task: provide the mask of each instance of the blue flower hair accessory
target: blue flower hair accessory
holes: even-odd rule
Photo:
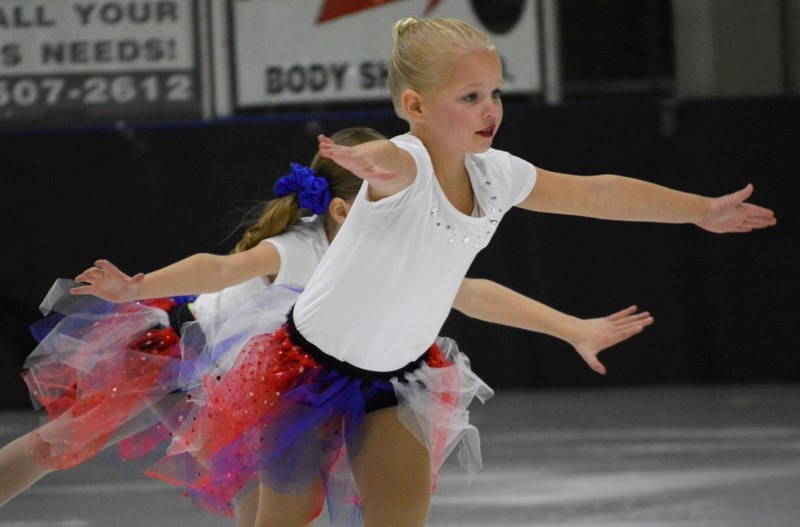
[[[301,207],[309,210],[315,214],[322,214],[326,211],[331,200],[331,195],[327,179],[316,174],[311,168],[295,163],[291,163],[291,173],[278,179],[275,186],[275,193],[277,197],[282,197],[293,193],[297,193],[297,198]]]

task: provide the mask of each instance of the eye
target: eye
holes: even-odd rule
[[[502,94],[502,90],[498,89],[492,91],[492,98],[495,99],[500,99]]]
[[[477,99],[477,93],[473,92],[461,98],[466,102],[475,102]]]

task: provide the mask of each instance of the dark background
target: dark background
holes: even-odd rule
[[[559,4],[563,102],[549,106],[539,97],[506,101],[506,118],[495,145],[545,168],[581,174],[614,172],[705,195],[729,193],[752,181],[756,189],[753,201],[774,209],[780,223],[774,228],[744,235],[712,235],[692,226],[606,222],[517,211],[508,213],[490,247],[480,253],[469,275],[492,279],[581,318],[603,316],[634,303],[654,314],[657,322],[644,333],[600,355],[610,370],[605,378],[590,371],[569,346],[553,338],[472,321],[454,312],[441,332],[457,339],[480,375],[495,387],[594,387],[640,384],[754,383],[800,380],[800,348],[795,337],[800,320],[800,232],[797,213],[800,194],[800,103],[796,90],[772,97],[688,99],[678,93],[671,0],[562,0]],[[226,253],[234,246],[244,212],[272,196],[272,185],[293,161],[307,162],[315,151],[317,134],[355,125],[369,125],[390,136],[407,130],[386,104],[365,104],[267,109],[224,121],[121,124],[90,129],[78,121],[68,129],[39,128],[0,132],[0,165],[4,181],[0,197],[0,230],[5,246],[0,265],[4,286],[0,291],[0,406],[27,406],[29,401],[18,371],[34,344],[26,328],[41,316],[36,308],[56,277],[73,277],[98,258],[108,258],[127,272],[149,271],[198,251]],[[518,0],[491,3],[502,5],[520,5]]]
[[[495,144],[543,167],[581,174],[615,172],[706,195],[726,194],[752,182],[756,189],[753,201],[775,209],[780,224],[774,228],[744,235],[712,235],[692,226],[608,222],[519,211],[508,213],[491,246],[479,254],[469,275],[492,279],[581,318],[605,315],[634,303],[654,313],[657,323],[643,334],[601,355],[610,370],[605,378],[590,371],[568,345],[551,338],[451,316],[442,333],[456,338],[472,359],[476,370],[494,387],[542,387],[664,383],[797,381],[800,377],[797,340],[800,255],[797,205],[800,194],[800,101],[796,97],[671,103],[660,101],[571,102],[553,108],[521,101],[507,103],[505,122]],[[315,150],[315,134],[353,125],[369,125],[388,135],[405,132],[405,124],[385,110],[243,118],[234,121],[170,127],[56,131],[3,135],[0,147],[5,186],[0,203],[5,248],[0,269],[5,282],[0,298],[0,359],[2,363],[2,402],[7,405],[28,404],[18,371],[33,344],[26,327],[39,317],[37,306],[56,277],[72,277],[98,258],[108,258],[127,272],[149,271],[197,251],[225,253],[234,246],[241,215],[255,203],[271,198],[274,180],[287,171],[290,161],[308,161]]]

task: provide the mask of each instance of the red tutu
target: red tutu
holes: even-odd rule
[[[315,495],[320,510],[326,497],[334,525],[356,525],[361,514],[358,495],[348,458],[357,453],[364,416],[372,409],[396,405],[402,421],[431,452],[433,483],[446,456],[460,442],[463,447],[462,464],[471,469],[480,467],[479,441],[476,428],[469,424],[467,407],[475,396],[485,401],[493,392],[469,369],[468,361],[450,339],[440,339],[413,370],[389,380],[373,380],[344,373],[320,362],[290,341],[286,328],[273,333],[256,336],[247,343],[230,372],[223,376],[206,376],[204,390],[207,398],[177,434],[167,454],[147,474],[183,487],[199,506],[218,513],[231,514],[231,503],[243,489],[257,481],[282,494]]]
[[[181,356],[179,336],[170,328],[166,311],[176,303],[168,298],[156,302],[157,307],[143,303],[112,304],[93,297],[69,298],[68,289],[73,283],[64,280],[56,282],[51,292],[51,298],[61,292],[63,318],[49,331],[26,361],[23,377],[35,402],[43,406],[50,420],[32,433],[32,441],[47,443],[48,449],[33,448],[45,464],[55,469],[69,468],[81,463],[106,446],[113,435],[147,409],[153,407],[176,388],[175,379]]]

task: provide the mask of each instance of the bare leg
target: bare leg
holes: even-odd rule
[[[363,507],[365,527],[424,527],[431,499],[431,471],[430,458],[427,448],[398,420],[396,407],[371,412],[366,418],[364,443],[351,462]]]
[[[317,500],[322,482],[318,481],[314,490],[305,495],[289,494],[280,494],[263,485],[258,486],[260,490],[258,512],[255,524],[256,527],[307,527],[317,507]]]
[[[235,527],[252,527],[255,525],[259,501],[259,496],[260,492],[258,486],[254,486],[253,488],[249,489],[238,497],[235,502],[235,509],[236,523]]]
[[[34,484],[43,477],[55,469],[38,461],[49,456],[49,445],[40,439],[36,433],[41,428],[37,429],[22,436],[4,446],[0,452],[0,507]],[[158,421],[161,414],[183,398],[183,394],[169,395],[155,407],[143,412],[130,420],[107,443],[107,447],[127,437],[144,429]]]
[[[40,453],[46,453],[48,447],[45,443],[35,439],[32,431],[5,445],[0,451],[0,496],[0,507],[28,488],[44,476],[53,471],[51,467],[44,465],[38,461],[37,451],[32,452],[30,448],[42,449]]]

